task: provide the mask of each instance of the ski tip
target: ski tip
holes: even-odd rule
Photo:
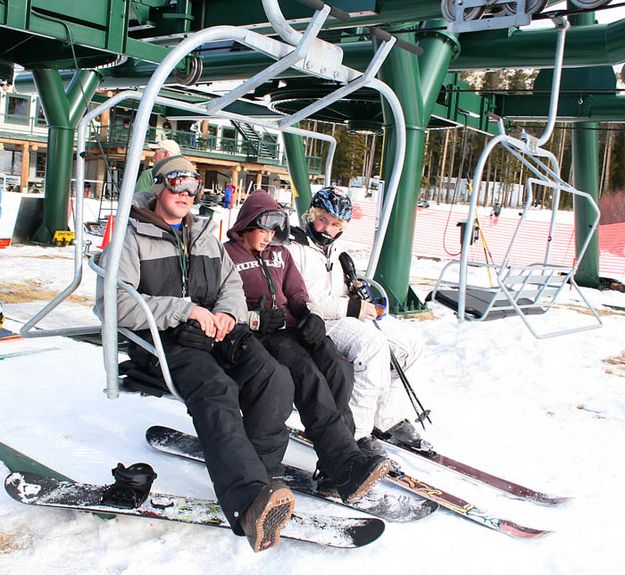
[[[554,496],[543,494],[538,494],[537,496],[529,498],[532,501],[538,504],[549,506],[555,506],[564,505],[568,503],[573,500],[573,497],[565,496]]]
[[[347,529],[350,536],[355,547],[362,547],[371,543],[379,538],[383,533],[385,529],[385,522],[379,519],[369,519],[367,522],[366,529],[356,527]]]
[[[378,539],[384,533],[385,523],[381,519],[373,518],[356,518],[323,516],[300,513],[294,513],[290,520],[281,533],[280,537],[313,543],[323,546],[345,549],[352,549],[367,545]]]
[[[5,488],[9,486],[9,485],[13,485],[15,482],[20,480],[22,476],[21,473],[17,472],[11,472],[10,474],[5,477],[4,484]]]
[[[437,502],[429,500],[424,500],[423,505],[424,512],[426,516],[431,514],[438,510],[440,506]]]
[[[531,539],[535,539],[549,535],[554,532],[548,530],[544,530],[527,527],[510,521],[502,521],[500,525],[500,531],[508,535],[519,538]]]
[[[29,503],[30,498],[37,495],[40,489],[38,486],[39,482],[46,479],[45,477],[34,473],[21,471],[11,473],[5,478],[4,485],[6,493],[19,503]]]
[[[165,442],[174,440],[185,434],[181,432],[165,426],[156,425],[149,427],[146,431],[145,436],[148,443],[153,444],[159,444]]]
[[[159,436],[167,433],[171,433],[172,429],[162,426],[156,425],[148,428],[145,434],[148,439],[152,437]]]

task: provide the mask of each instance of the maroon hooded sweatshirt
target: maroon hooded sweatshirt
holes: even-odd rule
[[[270,245],[260,254],[252,252],[245,244],[240,234],[262,213],[284,209],[267,193],[261,190],[256,190],[250,194],[242,206],[235,224],[227,233],[230,240],[224,246],[241,277],[249,310],[258,310],[260,297],[265,295],[264,308],[270,308],[274,305],[285,310],[287,327],[296,326],[304,304],[309,298],[305,285],[288,249],[281,245]],[[272,280],[274,295],[266,275],[267,270]],[[260,257],[266,264],[263,268]]]

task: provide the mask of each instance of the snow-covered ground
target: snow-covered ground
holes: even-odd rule
[[[125,517],[105,521],[89,514],[31,507],[14,502],[0,489],[0,574],[169,574],[176,571],[189,575],[224,572],[235,574],[383,573],[395,570],[422,574],[617,574],[623,572],[622,518],[625,510],[622,488],[625,469],[625,362],[624,349],[625,311],[604,305],[625,307],[625,293],[586,291],[603,314],[603,328],[548,340],[535,340],[518,318],[479,323],[458,324],[451,310],[430,303],[435,318],[415,323],[425,342],[425,351],[409,376],[421,400],[433,414],[424,436],[441,452],[543,491],[575,498],[559,509],[509,499],[489,488],[477,486],[408,455],[392,452],[410,474],[457,494],[491,513],[530,526],[555,531],[541,540],[514,540],[441,509],[426,519],[410,524],[388,524],[380,540],[358,550],[337,550],[286,541],[274,549],[255,555],[244,540],[224,530]],[[153,451],[143,439],[148,426],[162,423],[192,433],[192,424],[182,405],[171,400],[125,396],[113,401],[106,399],[100,347],[55,337],[0,342],[0,441],[79,481],[108,483],[115,463],[149,462],[159,474],[154,487],[159,492],[215,497],[204,467]],[[1,296],[8,318],[5,327],[16,330],[46,302],[32,300],[61,290],[72,276],[72,248],[11,247],[0,251]],[[42,323],[48,327],[95,323],[90,311],[95,281],[89,268],[73,302],[64,304]],[[573,306],[555,309],[542,318],[553,328],[590,320]],[[331,515],[359,515],[350,510],[298,496],[298,509]],[[313,469],[314,457],[304,446],[290,445],[286,461]],[[418,259],[412,269],[414,277],[435,279],[442,264]],[[414,285],[423,298],[430,288],[427,281]],[[574,304],[572,292],[565,292],[563,302]]]

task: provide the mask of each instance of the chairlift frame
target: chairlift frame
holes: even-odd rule
[[[469,262],[470,234],[463,234],[461,258],[450,262],[442,269],[432,294],[433,301],[445,285],[457,289],[457,314],[459,323],[465,321],[481,321],[510,312],[519,316],[534,336],[539,339],[584,331],[601,327],[602,321],[575,281],[574,276],[580,263],[599,224],[600,212],[592,196],[573,187],[561,178],[559,165],[555,155],[541,146],[547,142],[552,134],[556,119],[566,33],[570,25],[563,17],[555,17],[554,23],[558,29],[558,36],[548,121],[543,134],[537,138],[524,133],[520,139],[506,134],[503,119],[497,118],[500,133],[489,142],[482,152],[475,171],[466,229],[472,229],[476,218],[476,207],[484,168],[491,152],[500,145],[527,168],[534,176],[526,179],[527,195],[523,210],[501,263]],[[561,192],[569,193],[588,202],[595,216],[585,240],[577,249],[574,262],[569,266],[550,264],[551,250],[551,239],[554,233]],[[513,266],[510,262],[512,250],[532,202],[532,187],[538,185],[553,189],[552,213],[544,261],[524,266]],[[528,318],[529,314],[547,312],[555,303],[566,284],[570,285],[578,294],[595,320],[591,323],[567,329],[539,332]],[[492,288],[467,284],[468,265],[490,269],[496,272],[497,286]],[[487,303],[475,317],[467,309],[467,294],[477,294],[479,301]],[[446,279],[447,272],[454,266],[459,266],[459,282],[453,282]]]
[[[165,383],[173,396],[181,400],[173,384],[154,318],[146,302],[136,290],[118,279],[120,259],[150,115],[156,103],[171,105],[205,118],[212,116],[243,121],[282,131],[324,140],[330,144],[330,152],[326,165],[325,182],[331,182],[331,161],[337,144],[333,137],[293,127],[298,122],[363,87],[374,89],[387,100],[396,125],[396,152],[386,197],[369,264],[370,276],[375,271],[396,196],[405,156],[406,140],[405,121],[399,100],[390,87],[375,77],[397,39],[388,34],[383,38],[364,73],[342,64],[342,49],[317,38],[328,15],[342,16],[339,11],[322,2],[301,1],[316,8],[304,33],[297,32],[286,21],[276,0],[262,0],[268,18],[283,41],[273,39],[248,29],[231,26],[218,26],[202,30],[190,35],[173,49],[157,67],[143,92],[129,91],[120,92],[84,115],[77,127],[76,183],[76,231],[74,278],[68,286],[22,327],[21,334],[25,337],[41,337],[55,335],[75,335],[98,332],[100,328],[35,329],[36,325],[78,287],[82,278],[83,210],[87,127],[92,119],[125,99],[140,100],[131,135],[122,184],[119,194],[116,223],[109,249],[110,257],[106,269],[99,266],[98,256],[89,261],[90,267],[103,278],[104,312],[102,336],[107,398],[119,397],[118,344],[118,330],[131,340],[158,357]],[[190,104],[157,95],[178,63],[191,52],[205,43],[232,40],[277,60],[265,69],[221,97],[206,104]],[[261,120],[242,115],[225,112],[224,108],[258,86],[276,77],[288,68],[294,68],[305,74],[343,84],[338,89],[294,114],[275,120]],[[125,290],[144,309],[154,344],[149,343],[125,328],[117,328],[117,288]]]

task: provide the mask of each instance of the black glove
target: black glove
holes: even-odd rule
[[[206,335],[197,320],[191,320],[179,325],[175,329],[175,335],[179,343],[184,346],[198,349],[210,352],[212,350],[214,343],[214,339]]]
[[[298,324],[298,328],[301,336],[305,343],[312,347],[316,347],[326,336],[325,321],[319,316],[311,312],[306,308],[304,312],[300,316],[300,320]]]
[[[237,360],[241,352],[247,349],[247,343],[252,334],[247,324],[236,324],[230,333],[226,335],[222,341],[215,344],[214,350],[217,357],[223,362],[226,369],[233,367]]]
[[[285,311],[281,308],[264,308],[265,295],[259,297],[257,309],[250,312],[250,325],[251,329],[257,331],[263,335],[269,334],[285,327],[286,321],[286,316]]]

